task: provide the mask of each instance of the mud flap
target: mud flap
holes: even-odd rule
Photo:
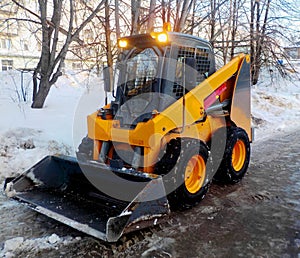
[[[34,210],[83,232],[105,241],[114,242],[118,240],[123,234],[136,230],[154,225],[164,220],[170,211],[163,182],[160,176],[150,176],[147,174],[126,169],[113,171],[115,176],[116,175],[131,181],[142,182],[141,188],[130,201],[123,201],[109,196],[100,191],[86,178],[81,169],[83,167],[88,168],[89,173],[93,175],[99,181],[112,183],[111,169],[102,164],[79,164],[75,158],[66,156],[47,156],[23,174],[13,179],[9,178],[5,181],[4,188],[7,196],[26,204]],[[118,190],[123,191],[127,189],[127,185],[122,186],[118,185]]]

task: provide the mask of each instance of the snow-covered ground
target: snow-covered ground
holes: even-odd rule
[[[284,78],[274,69],[271,75],[268,69],[264,69],[260,77],[259,83],[252,88],[252,122],[255,129],[255,140],[259,140],[268,137],[273,136],[281,132],[288,131],[292,131],[300,127],[300,65],[296,66],[297,72],[293,73],[290,73]]]
[[[1,257],[9,258],[16,257],[22,257],[22,253],[27,252],[32,252],[37,251],[41,252],[44,250],[55,249],[59,250],[60,246],[69,245],[73,243],[76,243],[81,240],[81,237],[75,237],[75,238],[70,236],[62,238],[54,233],[50,235],[50,236],[32,239],[25,239],[22,237],[17,237],[7,240],[4,244],[3,250],[0,253]]]
[[[46,155],[55,154],[75,155],[75,151],[80,141],[86,134],[86,115],[93,112],[103,104],[103,97],[101,81],[99,78],[85,74],[71,74],[61,77],[54,87],[51,90],[43,109],[31,109],[31,78],[30,74],[25,74],[23,80],[24,90],[21,90],[20,73],[16,71],[9,72],[0,72],[0,113],[1,117],[0,132],[0,182],[6,177],[20,173],[31,166]],[[26,95],[27,100],[23,102],[23,95]]]
[[[51,91],[46,101],[44,108],[39,110],[30,108],[31,87],[31,74],[24,74],[23,85],[23,92],[21,88],[20,73],[16,72],[0,72],[0,115],[1,119],[0,128],[0,187],[3,183],[4,178],[18,174],[29,168],[43,157],[50,154],[58,154],[74,155],[77,146],[86,133],[86,115],[93,112],[104,104],[104,98],[101,79],[87,74],[69,74],[61,77]],[[300,73],[291,73],[285,78],[281,78],[274,69],[272,76],[267,69],[261,75],[259,84],[252,88],[252,105],[253,125],[255,129],[255,141],[271,136],[275,137],[277,133],[294,130],[300,127]],[[6,241],[0,255],[8,254],[15,249],[30,248],[33,240],[20,238]],[[46,248],[51,244],[55,247],[66,242],[78,241],[74,238],[61,239],[54,234],[43,238],[34,240]],[[27,101],[23,102],[23,96],[27,97]]]

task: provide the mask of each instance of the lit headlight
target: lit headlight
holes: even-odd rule
[[[119,47],[122,48],[126,48],[128,44],[128,42],[126,40],[120,39],[118,42]]]
[[[158,33],[157,40],[162,43],[166,43],[168,40],[168,35],[165,33],[160,33],[159,35]]]

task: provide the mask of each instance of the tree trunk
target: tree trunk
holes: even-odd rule
[[[119,11],[119,0],[115,0],[115,17],[116,31],[116,35],[117,39],[119,39],[121,35],[120,30],[120,24],[119,20],[120,16]]]
[[[211,27],[210,36],[210,41],[213,48],[215,45],[215,35],[216,19],[216,0],[211,0],[211,6],[210,4],[211,10],[210,27]]]
[[[192,35],[194,34],[195,22],[196,6],[196,0],[194,0],[193,3],[192,13],[191,24],[190,34]]]
[[[150,2],[149,15],[147,27],[147,31],[148,33],[152,32],[154,27],[155,13],[156,0],[151,0]]]
[[[251,69],[252,83],[253,85],[257,84],[259,77],[260,71],[262,64],[262,60],[261,56],[262,56],[265,43],[267,25],[269,12],[270,10],[270,6],[271,0],[267,0],[267,2],[265,6],[265,12],[262,27],[260,26],[261,20],[261,16],[262,12],[260,8],[260,2],[259,0],[255,0],[255,3],[252,2],[251,14],[251,18],[250,31],[252,32],[251,41],[251,50],[252,58]],[[256,24],[255,38],[254,35],[254,20],[255,20]],[[255,10],[256,12],[256,21],[254,18],[255,18]],[[256,41],[256,44],[253,42]]]
[[[238,13],[237,4],[237,0],[233,0],[232,15],[232,20],[231,37],[231,42],[232,42],[231,46],[231,50],[230,54],[231,60],[234,56],[235,50],[235,41],[237,29],[237,21]]]
[[[110,17],[110,13],[109,2],[110,1],[106,0],[105,7],[105,27],[106,45],[106,49],[107,63],[108,67],[113,67],[113,58],[111,46],[112,46],[111,37]],[[111,69],[110,70],[111,72]],[[112,78],[112,75],[111,76]]]
[[[254,41],[254,25],[255,9],[255,5],[254,0],[251,0],[251,8],[250,13],[251,11],[250,18],[250,50],[251,68],[251,78],[253,78],[254,64],[254,56],[255,52]],[[252,82],[252,79],[251,80]]]
[[[182,1],[180,0],[176,0],[176,7],[174,21],[174,30],[175,32],[179,32],[179,22],[181,9],[181,5]]]
[[[55,84],[58,79],[62,74],[61,70],[62,70],[67,53],[71,42],[78,40],[80,33],[88,23],[92,21],[101,8],[105,1],[103,0],[97,5],[95,9],[86,5],[84,6],[91,11],[90,15],[80,23],[79,27],[74,30],[74,18],[75,13],[74,2],[73,0],[69,0],[69,10],[65,11],[61,8],[66,5],[65,1],[54,0],[51,6],[50,1],[42,0],[38,0],[40,11],[40,19],[42,27],[41,29],[42,33],[42,50],[38,66],[35,70],[33,78],[34,86],[32,108],[42,108],[52,85]],[[60,26],[63,11],[68,12],[68,29],[64,30]],[[59,48],[59,35],[63,30],[66,37],[63,47]],[[51,22],[47,20],[51,13],[48,7],[52,8]],[[37,87],[37,79],[39,75],[40,79],[39,87]]]
[[[49,82],[49,78],[47,77],[45,77],[41,79],[38,92],[37,91],[36,97],[31,106],[33,108],[38,108],[36,109],[43,108],[44,104],[50,90],[51,86]]]
[[[184,0],[182,6],[182,8],[180,8],[180,4],[178,7],[176,17],[176,21],[174,27],[174,31],[179,32],[181,32],[183,29],[185,25],[187,18],[192,6],[193,2],[193,0]]]
[[[131,35],[134,35],[138,33],[139,31],[139,18],[140,12],[141,0],[131,0],[131,6],[132,22]]]
[[[162,12],[162,20],[163,24],[166,23],[166,12],[167,14],[166,9],[166,4],[165,0],[162,0],[161,6]]]
[[[34,69],[33,78],[33,92],[32,101],[35,101],[38,90],[38,72],[40,69],[40,62],[39,62],[35,70]]]
[[[172,0],[169,0],[169,2],[167,6],[167,22],[170,22],[171,20],[171,4]]]

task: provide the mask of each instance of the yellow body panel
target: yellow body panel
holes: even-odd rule
[[[120,123],[116,120],[103,120],[96,112],[88,116],[88,136],[92,139],[100,141],[107,141],[127,143],[132,146],[139,146],[144,147],[144,171],[151,172],[153,166],[156,162],[159,152],[164,145],[172,139],[180,137],[185,138],[192,138],[201,140],[205,142],[209,141],[213,132],[219,128],[226,126],[224,123],[224,118],[217,118],[208,116],[205,120],[204,100],[224,83],[226,83],[232,76],[238,72],[242,62],[247,56],[244,54],[240,54],[227,64],[189,92],[182,98],[172,104],[158,115],[146,122],[138,123],[134,129],[128,129],[120,128]]]
[[[244,59],[238,72],[238,75],[234,86],[234,90],[232,94],[232,100],[231,111],[230,116],[232,121],[239,127],[243,128],[247,132],[250,142],[252,142],[253,138],[251,127],[251,101],[250,78],[250,57],[246,55],[246,58]]]

